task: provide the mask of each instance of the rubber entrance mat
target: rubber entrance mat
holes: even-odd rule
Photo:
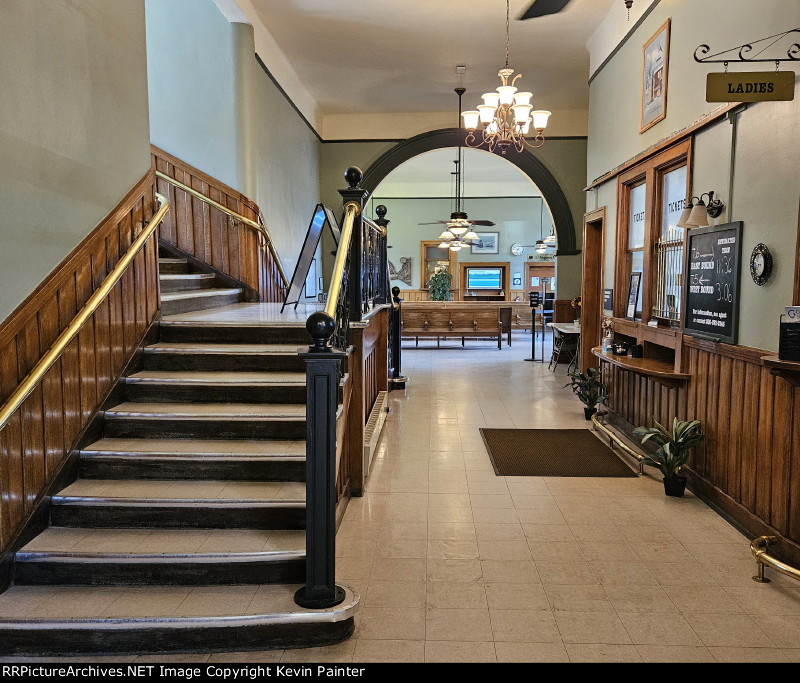
[[[593,477],[637,477],[636,473],[609,448],[587,429],[500,429],[480,428],[481,433],[497,476]]]

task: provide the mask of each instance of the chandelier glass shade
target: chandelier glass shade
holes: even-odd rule
[[[533,93],[525,91],[519,92],[515,84],[523,76],[509,66],[510,0],[507,0],[506,27],[506,55],[505,66],[498,73],[502,83],[496,90],[482,95],[483,103],[473,110],[463,112],[462,116],[464,128],[468,131],[465,142],[468,147],[486,147],[491,153],[497,149],[504,155],[511,147],[520,153],[527,146],[533,148],[541,147],[545,141],[544,134],[551,112],[546,110],[534,110],[531,101]],[[527,138],[532,128],[536,135],[531,139]]]

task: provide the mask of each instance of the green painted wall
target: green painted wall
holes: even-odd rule
[[[211,0],[147,0],[151,106],[153,143],[240,191],[258,202],[288,275],[293,271],[313,209],[320,197],[319,140],[289,103],[256,59],[252,26],[245,24],[230,24]]]
[[[773,0],[767,13],[761,4],[737,0],[705,0],[701,3],[684,0],[663,0],[594,80],[590,88],[590,129],[587,178],[595,178],[659,141],[674,134],[717,106],[705,102],[705,74],[721,66],[696,64],[691,57],[698,44],[712,40],[707,27],[713,26],[714,45],[720,49],[769,35],[800,24],[800,4],[791,0]],[[723,119],[695,136],[693,172],[693,195],[712,190],[728,206],[715,222],[744,221],[740,307],[739,344],[776,351],[778,343],[778,316],[792,298],[798,218],[800,147],[800,101],[751,104],[739,117],[735,132],[729,120]],[[641,75],[641,46],[669,16],[672,22],[667,118],[641,136],[638,131],[639,79]],[[616,209],[616,179],[587,194],[587,210],[606,206],[605,287],[612,287],[615,257]],[[773,276],[765,286],[754,285],[749,273],[749,255],[757,242],[765,242],[775,257]]]
[[[3,0],[0,12],[0,196],[0,320],[5,319],[125,196],[150,168],[144,2],[138,0]]]

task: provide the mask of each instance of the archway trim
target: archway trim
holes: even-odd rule
[[[528,150],[519,153],[515,152],[505,155],[493,152],[516,166],[539,188],[552,216],[558,241],[557,255],[572,255],[580,253],[576,246],[575,226],[571,210],[561,187],[544,163]],[[375,161],[365,172],[360,186],[372,194],[381,182],[398,166],[412,158],[429,151],[458,145],[458,135],[464,133],[458,129],[441,129],[424,133],[408,139],[391,148]]]

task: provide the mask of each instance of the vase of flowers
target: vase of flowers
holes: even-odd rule
[[[582,305],[582,301],[580,295],[571,300],[571,306],[574,312],[574,323],[576,326],[580,326],[580,321]]]

